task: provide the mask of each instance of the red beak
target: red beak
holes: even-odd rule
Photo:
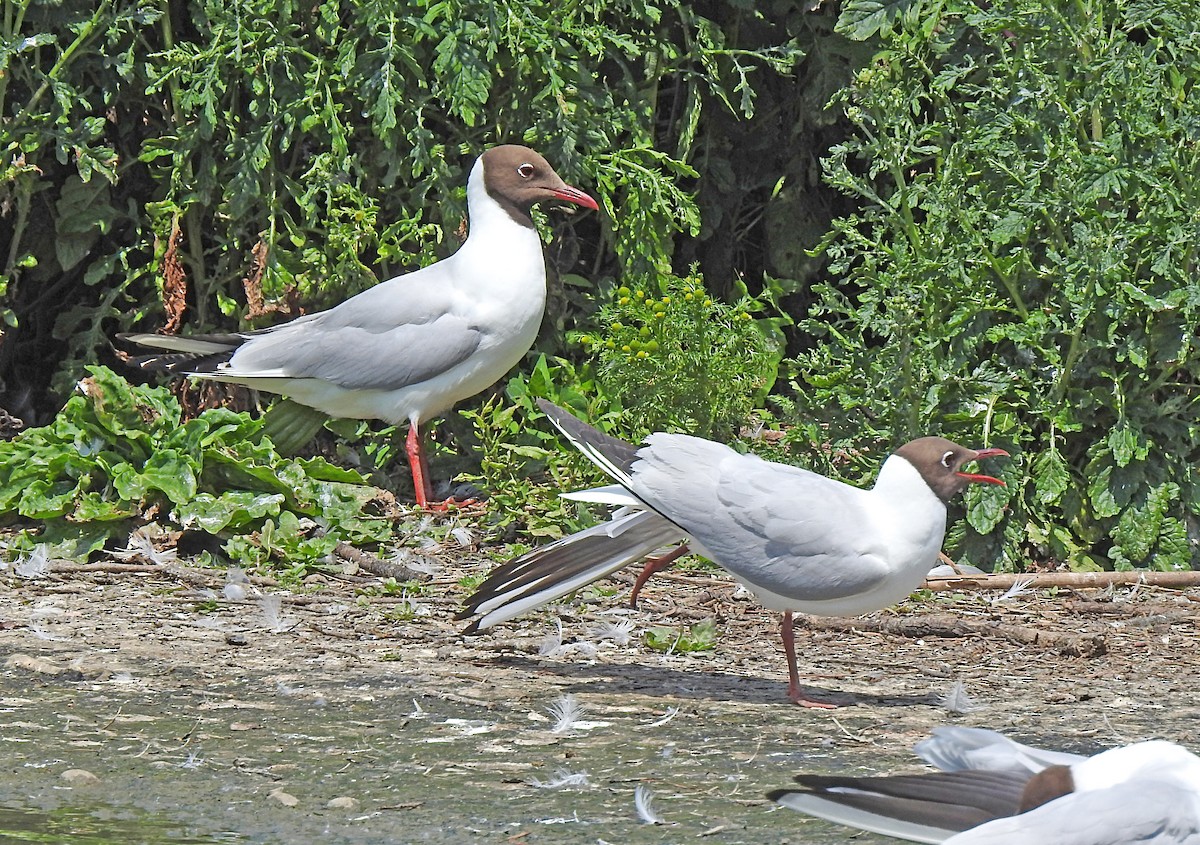
[[[974,483],[986,483],[1001,486],[1006,486],[1005,482],[994,477],[986,475],[961,472],[956,472],[956,475]],[[984,458],[1001,456],[1009,457],[1009,453],[1002,449],[996,448],[989,448],[976,451],[972,461],[977,461]]]
[[[587,194],[576,188],[565,184],[562,188],[552,189],[552,193],[558,198],[593,210],[599,210],[597,202]]]

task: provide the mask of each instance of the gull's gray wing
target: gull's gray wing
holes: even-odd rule
[[[484,339],[484,330],[458,311],[443,279],[423,278],[424,270],[373,287],[330,310],[305,317],[249,336],[222,372],[223,376],[249,378],[318,378],[348,389],[373,389],[394,390],[425,381],[453,368],[478,350]]]
[[[1177,782],[1139,779],[1104,789],[1073,793],[1019,815],[996,820],[958,834],[946,840],[946,845],[1135,845],[1200,845],[1200,800],[1193,789],[1185,788]]]
[[[768,462],[752,455],[743,455],[721,444],[685,435],[657,433],[649,436],[634,465],[631,489],[657,511],[688,531],[720,564],[749,583],[779,595],[811,601],[830,600],[865,592],[888,576],[887,553],[872,526],[863,491],[800,468]]]

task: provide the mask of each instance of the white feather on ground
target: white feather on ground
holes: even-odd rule
[[[939,705],[950,713],[957,714],[965,714],[985,709],[985,705],[979,702],[967,693],[965,683],[960,679],[954,682],[949,689],[939,700]]]
[[[666,824],[665,820],[657,813],[653,805],[653,795],[648,787],[642,784],[635,789],[634,797],[636,810],[643,823],[657,825]]]
[[[528,782],[532,786],[542,789],[583,788],[592,786],[587,771],[573,772],[566,769],[557,769],[550,778],[544,781],[531,777]]]
[[[21,556],[16,564],[15,571],[18,576],[27,579],[36,579],[44,577],[49,574],[50,569],[49,548],[46,544],[38,544],[29,554]]]

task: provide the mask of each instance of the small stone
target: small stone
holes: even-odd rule
[[[358,799],[348,796],[339,796],[327,801],[326,808],[331,810],[354,811],[358,809],[360,805]]]
[[[6,668],[38,673],[48,675],[59,675],[68,672],[67,668],[47,659],[22,653],[17,653],[9,657],[5,664]]]
[[[299,801],[296,797],[288,793],[282,788],[278,788],[269,793],[270,798],[287,807],[294,807],[298,805]]]
[[[99,777],[89,771],[81,769],[70,769],[65,771],[60,775],[61,779],[73,787],[86,787],[98,784],[100,781]]]
[[[247,731],[259,729],[262,726],[258,723],[246,722],[232,722],[228,728],[232,731]]]
[[[226,644],[234,646],[244,646],[248,644],[248,639],[244,633],[231,632],[231,633],[226,634],[225,639]]]

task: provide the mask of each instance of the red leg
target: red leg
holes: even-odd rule
[[[793,703],[805,707],[821,709],[836,709],[837,705],[813,700],[805,697],[800,688],[795,651],[792,611],[787,611],[783,614],[781,626],[781,635],[788,664],[789,680],[788,697]]]
[[[432,489],[429,474],[428,462],[425,454],[423,440],[417,423],[413,420],[410,424],[406,440],[406,450],[412,475],[416,500],[419,508],[428,509],[429,501],[432,497]]]
[[[689,552],[687,544],[682,544],[668,553],[658,557],[647,558],[644,567],[636,579],[628,601],[631,608],[636,608],[638,596],[642,588],[652,575],[668,568],[680,557]]]
[[[441,502],[432,502],[433,493],[427,456],[424,447],[424,439],[420,432],[418,424],[411,422],[406,440],[406,450],[413,479],[414,489],[417,505],[420,509],[428,511],[447,511],[451,506],[464,507],[476,504],[475,498],[462,501],[451,498]]]

